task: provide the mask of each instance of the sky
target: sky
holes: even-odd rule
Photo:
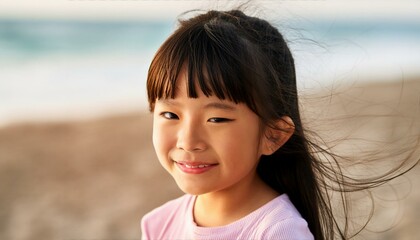
[[[108,20],[159,19],[173,19],[182,12],[196,8],[214,8],[219,9],[234,6],[243,1],[177,0],[36,0],[32,1],[22,0],[0,0],[0,18],[24,18],[83,19]],[[368,1],[358,0],[253,0],[250,5],[254,5],[268,15],[272,14],[278,16],[287,17],[300,16],[298,17],[337,18],[362,18],[366,19],[373,18],[395,18],[407,20],[419,20],[420,4],[420,0],[370,0]]]
[[[310,44],[304,48],[298,44],[291,46],[294,51],[298,77],[303,88],[311,88],[313,83],[317,86],[318,82],[334,80],[344,81],[354,76],[358,79],[400,79],[402,72],[408,76],[412,71],[419,75],[420,49],[418,29],[420,25],[420,0],[262,0],[255,0],[248,2],[248,13],[264,18],[273,23],[282,24],[281,19],[297,19],[311,27],[311,20],[326,20],[328,27],[339,26],[340,19],[350,23],[355,19],[357,29],[331,35],[330,28],[325,29],[325,35],[317,36],[322,43],[324,36],[331,44],[328,51]],[[148,65],[152,55],[134,53],[117,55],[112,52],[88,55],[69,51],[51,56],[46,53],[37,58],[14,63],[5,53],[0,51],[0,79],[0,125],[21,119],[46,118],[50,119],[74,116],[88,116],[117,109],[137,109],[140,103],[146,103],[142,88]],[[48,39],[46,46],[57,44],[65,44],[78,43],[77,39],[85,39],[84,33],[76,32],[76,41],[66,41],[66,29],[57,29],[57,36],[51,33],[51,28],[36,29],[31,24],[33,19],[47,19],[46,23],[61,19],[102,21],[162,21],[166,24],[174,22],[181,13],[194,9],[214,9],[221,10],[233,8],[243,1],[155,0],[0,0],[0,19],[27,19],[21,27],[24,34],[15,34],[10,39],[6,36],[6,42],[0,50],[9,50],[7,43],[15,46],[14,50],[22,44],[23,52],[28,55],[24,44],[38,43]],[[92,32],[95,41],[100,39],[99,49],[107,46],[107,39],[98,38],[102,32]],[[155,46],[163,39],[157,40],[148,33],[147,38],[157,42]],[[7,42],[14,37],[26,37],[30,38]],[[391,28],[388,32],[381,28],[382,23]],[[127,41],[135,39],[131,33],[123,32],[130,35]],[[49,36],[59,37],[50,41]],[[111,46],[120,46],[117,41]],[[111,36],[118,40],[120,36]],[[154,48],[146,44],[147,49]]]

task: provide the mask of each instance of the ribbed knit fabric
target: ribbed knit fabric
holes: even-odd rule
[[[143,217],[141,224],[143,240],[155,240],[160,239],[183,240],[189,239],[202,240],[219,240],[242,239],[246,240],[259,239],[288,240],[306,240],[313,239],[313,236],[309,230],[306,222],[300,215],[286,194],[282,194],[255,211],[240,219],[227,225],[218,227],[200,227],[196,225],[193,219],[193,207],[196,196],[186,195],[171,201],[155,209]]]

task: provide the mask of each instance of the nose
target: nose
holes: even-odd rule
[[[202,127],[198,124],[188,121],[184,122],[186,123],[181,124],[181,126],[178,132],[177,141],[177,148],[189,152],[202,151],[206,149],[207,145],[204,139],[205,139],[205,132]]]

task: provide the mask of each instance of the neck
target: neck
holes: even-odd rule
[[[204,227],[213,227],[226,225],[240,219],[251,213],[278,196],[279,194],[267,185],[255,174],[255,177],[247,183],[214,192],[199,195],[196,200],[194,207],[194,218],[197,225]]]

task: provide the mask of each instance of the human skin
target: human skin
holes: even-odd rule
[[[267,137],[266,130],[261,124],[259,117],[243,103],[237,103],[227,100],[222,100],[214,96],[207,97],[197,88],[198,98],[189,98],[187,94],[187,81],[185,71],[181,71],[177,81],[177,91],[173,99],[157,99],[154,106],[153,119],[153,143],[159,160],[162,165],[172,176],[182,191],[194,195],[198,195],[194,208],[194,216],[196,223],[202,226],[218,226],[230,223],[248,214],[273,199],[279,194],[266,185],[259,177],[256,172],[258,162],[262,154],[271,154],[273,150],[273,144]],[[281,135],[284,139],[289,137]]]

